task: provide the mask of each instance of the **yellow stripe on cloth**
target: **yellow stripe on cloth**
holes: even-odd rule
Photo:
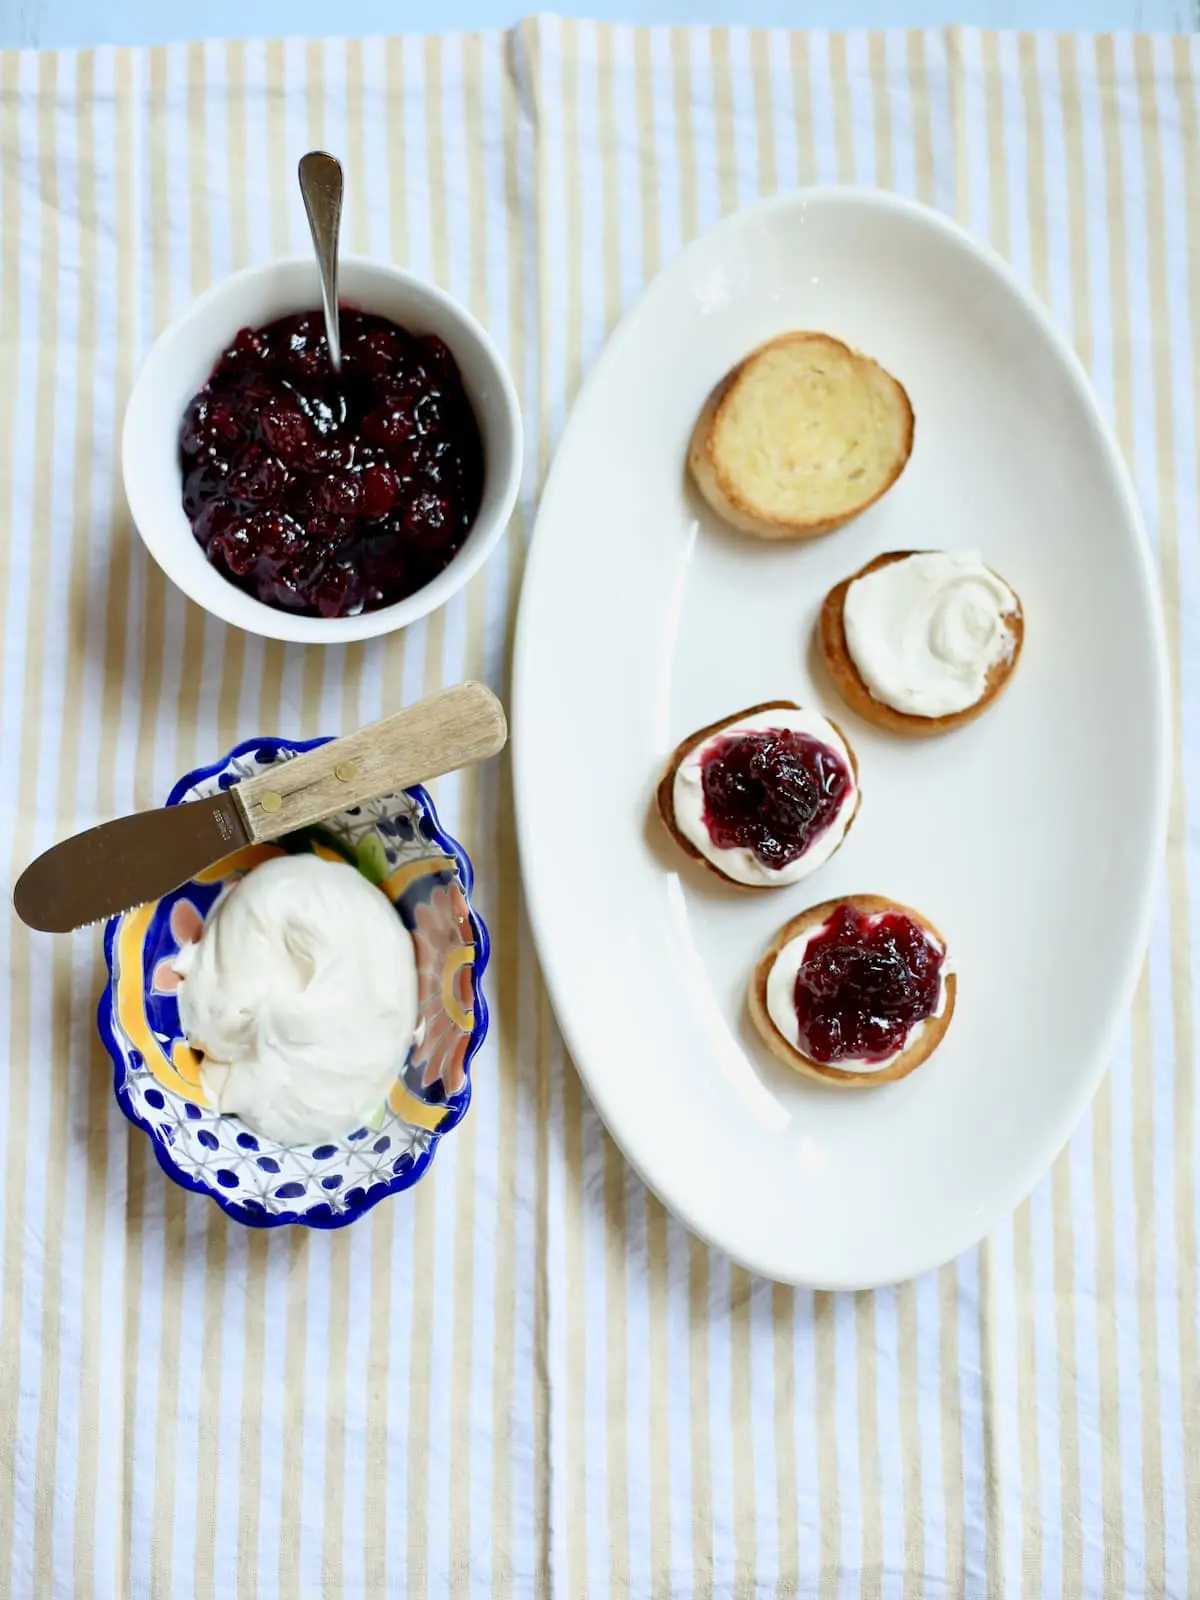
[[[1200,583],[1200,164],[1197,38],[615,27],[543,15],[500,36],[264,41],[0,57],[0,761],[8,778],[0,818],[10,879],[35,851],[88,822],[159,803],[181,772],[259,734],[335,735],[470,675],[506,693],[513,622],[537,498],[568,411],[612,327],[648,279],[690,238],[753,195],[812,181],[865,182],[919,196],[984,236],[1047,303],[1088,367],[1135,474],[1161,572],[1171,666],[1174,761],[1165,895],[1136,1000],[1095,1107],[1046,1180],[985,1245],[925,1279],[857,1299],[761,1284],[685,1233],[624,1165],[567,1059],[529,937],[505,763],[438,780],[440,814],[471,854],[493,952],[483,987],[492,1027],[473,1070],[472,1108],[414,1192],[382,1203],[346,1232],[248,1230],[170,1184],[112,1104],[111,1073],[91,1023],[104,969],[94,934],[42,941],[13,923],[0,973],[6,1047],[0,1066],[0,1570],[13,1594],[607,1596],[1070,1593],[1187,1595],[1200,1589],[1200,1461],[1187,1420],[1199,1414],[1194,986]],[[143,551],[120,493],[120,422],[132,379],[155,332],[226,271],[309,247],[294,164],[314,144],[346,159],[346,245],[437,281],[485,323],[510,365],[527,417],[523,498],[502,546],[452,603],[400,633],[348,648],[302,649],[227,629],[184,600]],[[199,1094],[195,1058],[143,1037],[139,1048],[181,1093]],[[447,1116],[397,1085],[400,1114],[432,1132]],[[446,1001],[467,1019],[460,971],[448,966]],[[383,884],[395,899],[424,864]]]

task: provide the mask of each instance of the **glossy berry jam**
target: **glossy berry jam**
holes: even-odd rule
[[[704,820],[713,841],[720,848],[746,847],[767,867],[778,870],[800,857],[830,824],[853,787],[849,769],[834,749],[803,733],[781,728],[719,736],[707,745],[701,759]]]
[[[911,1029],[938,1011],[944,953],[915,921],[900,912],[869,918],[847,904],[837,909],[824,930],[809,943],[796,979],[794,996],[802,1051],[818,1063],[832,1064],[852,1058],[878,1062],[902,1049]]]
[[[465,539],[479,509],[484,468],[481,437],[453,355],[437,336],[419,337],[380,317],[342,309],[343,370],[333,375],[320,311],[291,316],[259,329],[241,330],[187,410],[179,433],[184,510],[209,559],[226,577],[268,605],[303,614],[337,618],[390,604],[420,589],[445,567]]]

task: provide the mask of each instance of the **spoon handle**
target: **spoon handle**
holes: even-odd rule
[[[304,155],[299,162],[298,177],[310,228],[319,271],[330,364],[335,373],[341,369],[341,354],[338,303],[338,239],[343,199],[343,175],[341,166],[335,157],[325,152],[313,151]]]

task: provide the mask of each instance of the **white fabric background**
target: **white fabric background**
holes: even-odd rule
[[[607,1142],[556,1036],[521,913],[506,770],[441,781],[438,807],[473,853],[497,950],[488,985],[495,1023],[476,1070],[474,1108],[418,1190],[339,1235],[251,1234],[168,1185],[115,1109],[90,1014],[102,980],[95,934],[54,942],[0,922],[2,1285],[0,1289],[0,1586],[15,1594],[981,1595],[1186,1595],[1200,1587],[1194,1027],[1197,525],[1200,154],[1193,41],[936,32],[841,35],[608,29],[545,18],[500,37],[234,45],[0,58],[0,823],[9,875],[58,834],[163,797],[179,772],[255,732],[335,733],[469,672],[505,689],[509,630],[539,485],[578,383],[639,285],[689,237],[756,193],[818,179],[876,183],[925,197],[992,241],[1048,302],[1088,365],[1134,470],[1163,574],[1175,698],[1176,768],[1166,883],[1143,978],[1108,1081],[1056,1168],[995,1238],[936,1275],[870,1296],[809,1295],[754,1280],[671,1223]],[[155,331],[214,276],[306,242],[293,165],[303,148],[325,144],[348,160],[347,243],[433,275],[485,318],[517,376],[529,425],[524,501],[505,548],[440,616],[387,642],[310,654],[231,634],[189,607],[149,564],[127,521],[115,469],[119,419],[133,370]]]

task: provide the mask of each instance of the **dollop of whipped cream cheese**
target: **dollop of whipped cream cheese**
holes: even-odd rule
[[[702,855],[733,880],[751,886],[780,886],[792,884],[811,874],[833,854],[841,842],[857,808],[858,788],[854,765],[844,740],[825,716],[810,708],[777,706],[731,721],[690,750],[677,768],[673,788],[673,802],[677,827]],[[825,830],[814,837],[803,853],[781,868],[768,867],[751,849],[739,846],[723,847],[715,842],[706,823],[703,784],[703,761],[711,745],[727,738],[781,728],[803,734],[833,750],[850,776],[840,806]]]
[[[240,880],[217,902],[198,941],[183,948],[175,961],[181,1022],[189,1043],[203,1054],[200,1073],[204,1093],[218,1112],[238,1114],[255,1132],[286,1145],[313,1143],[351,1131],[380,1108],[407,1058],[417,1019],[417,978],[413,941],[386,896],[352,867],[308,854],[271,858]]]
[[[828,920],[805,931],[781,947],[767,976],[766,987],[766,1009],[771,1020],[780,1033],[794,1049],[803,1052],[795,999],[796,982],[810,944],[824,934],[830,925]],[[861,1074],[880,1072],[888,1068],[915,1043],[930,1023],[945,1014],[948,998],[947,978],[954,969],[944,946],[925,929],[926,936],[944,956],[940,973],[938,1002],[933,1013],[908,1030],[902,1044],[888,1056],[878,1059],[846,1056],[827,1066],[827,1071]],[[877,923],[880,918],[870,918],[870,925]]]
[[[847,648],[856,668],[874,698],[904,714],[934,718],[961,712],[980,700],[990,671],[1014,651],[1011,619],[1020,606],[1012,590],[972,552],[926,552],[895,561],[853,581],[846,592],[843,614]]]

